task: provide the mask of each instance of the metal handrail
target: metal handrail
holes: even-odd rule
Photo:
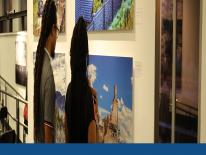
[[[9,85],[11,84],[7,81],[0,75],[0,80],[2,80],[6,85],[10,87],[10,89],[12,89],[20,98],[24,100],[24,98],[21,94],[17,92],[15,88],[11,85]]]
[[[186,104],[180,101],[177,101],[175,102],[181,105],[191,109],[195,111],[198,111],[198,109],[192,106]]]
[[[28,105],[28,102],[15,90],[13,86],[11,86],[0,74],[0,80],[2,80],[5,84],[5,90],[1,90],[1,86],[0,89],[0,94],[1,94],[5,95],[5,103],[7,106],[7,96],[15,100],[16,102],[16,118],[14,118],[8,111],[8,116],[10,116],[12,120],[16,122],[16,129],[17,135],[17,139],[19,139],[20,127],[21,126],[28,130],[28,126],[27,126],[20,122],[19,109],[19,103],[21,103],[25,105]],[[8,87],[12,89],[16,94],[16,95],[11,94],[7,92],[7,89]],[[1,98],[1,95],[0,96]]]
[[[12,120],[18,123],[20,123],[18,124],[25,128],[28,129],[28,128],[29,127],[24,124],[20,122],[15,118],[8,112],[8,114],[11,118]]]
[[[24,100],[17,96],[7,93],[7,92],[0,89],[0,94],[2,94],[6,96],[10,97],[15,100],[16,100],[16,118],[15,118],[8,112],[7,112],[9,116],[10,116],[12,120],[16,122],[16,128],[17,136],[16,134],[17,139],[19,139],[20,127],[21,126],[28,130],[28,126],[27,126],[20,122],[20,118],[19,113],[20,109],[19,108],[19,103],[23,103],[24,105],[28,105],[28,102]],[[23,141],[25,142],[24,139]]]
[[[196,117],[199,115],[196,113],[198,113],[198,109],[189,105],[186,104],[182,102],[176,100],[176,109],[181,111],[191,116]],[[181,107],[180,106],[186,107],[187,108],[191,110],[189,111],[188,111]],[[170,109],[172,106],[172,104],[170,104]],[[190,112],[192,111],[195,113]]]
[[[184,109],[180,107],[176,107],[176,109],[181,111],[189,115],[189,116],[193,116],[195,119],[197,116],[198,115],[191,112],[189,112]]]
[[[6,14],[6,15],[0,17],[0,21],[4,21],[12,19],[19,18],[27,16],[27,10],[23,10],[25,11],[15,12],[10,14]]]
[[[2,93],[16,100],[17,101],[18,101],[26,105],[28,105],[28,102],[23,99],[22,99],[17,96],[12,95],[6,92],[7,91],[0,90],[0,93]]]

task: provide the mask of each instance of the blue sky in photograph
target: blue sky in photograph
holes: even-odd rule
[[[128,108],[132,110],[132,77],[133,69],[132,71],[133,65],[132,58],[115,57],[97,56],[90,56],[90,64],[91,64],[95,65],[97,69],[96,72],[96,79],[93,84],[94,87],[97,91],[98,98],[99,102],[99,106],[106,109],[106,110],[111,111],[111,106],[114,96],[114,86],[116,83],[118,90],[118,98],[120,99],[122,98],[125,104]]]

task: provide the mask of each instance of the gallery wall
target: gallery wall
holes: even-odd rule
[[[1,45],[0,54],[0,75],[4,78],[24,97],[26,96],[26,91],[25,87],[18,85],[15,81],[15,73],[16,53],[16,48],[15,44],[17,37],[17,36],[22,35],[26,37],[24,38],[27,38],[26,33],[22,32],[18,33],[8,33],[0,34],[0,47]],[[10,114],[14,117],[16,117],[16,103],[13,99],[9,98],[8,97],[7,103],[8,101],[8,110]],[[20,0],[16,1],[16,0],[12,2],[14,3],[13,4],[12,9],[14,9],[17,11],[21,10],[20,9]],[[20,20],[14,20],[13,25],[13,30],[16,31],[19,29],[20,25]],[[20,104],[20,120],[23,124],[23,115],[24,105],[22,104]],[[10,117],[9,119],[9,123],[10,121],[11,126],[15,131],[16,129],[16,124]],[[20,127],[20,138],[23,142],[23,128]],[[0,0],[0,15],[2,15],[2,0]],[[13,94],[15,95],[12,90],[7,90],[9,91]]]
[[[154,143],[154,101],[154,88],[155,66],[155,1],[135,0],[135,26],[133,31],[129,32],[122,31],[112,32],[89,32],[89,42],[90,54],[95,55],[117,56],[132,57],[134,62],[133,66],[134,76],[133,106],[134,124],[134,142],[139,143]],[[28,17],[27,16],[28,24],[28,30],[27,43],[28,55],[27,59],[28,65],[28,82],[29,116],[29,133],[28,142],[33,142],[33,66],[33,52],[36,50],[38,39],[33,36],[33,1],[27,1]],[[15,41],[15,37],[11,35],[8,36],[4,35],[0,35],[0,44],[1,48],[0,53],[0,74],[3,74],[15,87],[15,59],[14,55],[15,51],[14,46],[9,44]],[[67,83],[69,83],[70,79],[69,56],[70,45],[72,33],[75,22],[75,1],[67,1],[66,8],[66,34],[61,35],[59,36],[56,51],[65,53],[66,57]],[[206,70],[202,67],[202,73],[200,76],[201,80],[200,109],[200,117],[201,123],[199,123],[200,133],[200,142],[206,142],[206,95],[204,94],[206,91]],[[202,0],[201,4],[202,16],[202,28],[200,60],[202,66],[206,66],[206,43],[206,2]],[[20,87],[20,89],[16,86],[24,96],[25,89]],[[12,68],[6,71],[5,65],[6,64],[7,68]],[[13,106],[9,109],[14,110]]]
[[[1,45],[0,54],[0,75],[4,78],[19,92],[21,96],[25,97],[26,95],[26,88],[15,83],[15,73],[16,53],[16,47],[15,43],[17,39],[18,36],[25,36],[25,41],[27,38],[27,33],[23,32],[18,32],[20,33],[6,33],[0,34],[0,47]],[[7,103],[8,101],[8,105],[7,105],[9,113],[14,117],[16,117],[16,103],[14,99],[8,98]],[[13,0],[12,9],[13,10],[19,11],[21,10],[20,6],[21,0]],[[17,32],[20,27],[20,24],[21,20],[19,19],[15,19],[13,22],[13,28],[14,32]],[[20,120],[22,123],[24,122],[23,117],[24,104],[20,104]],[[10,121],[11,126],[15,131],[16,129],[16,124],[10,117],[9,119],[9,123]],[[23,129],[24,128],[20,127],[20,138],[23,142]],[[2,11],[2,0],[0,0],[0,16],[3,15]],[[13,91],[9,90],[7,91],[11,92],[14,96],[15,95]],[[4,28],[8,30],[8,25],[7,28]],[[6,25],[3,26],[6,27]]]
[[[16,49],[15,44],[18,34],[16,33],[12,33],[14,34],[0,34],[0,48],[1,46],[0,53],[0,75],[5,79],[19,92],[21,96],[25,97],[26,95],[26,91],[25,87],[16,84],[15,79],[15,72],[16,54]],[[8,97],[7,100],[7,105],[9,113],[14,117],[16,117],[16,101]],[[22,104],[20,104],[20,122],[24,123],[23,119],[23,115],[24,105]],[[11,126],[15,131],[16,129],[16,124],[9,116],[9,121]],[[21,127],[20,130],[20,139],[23,140],[23,132]],[[14,95],[16,95],[11,89],[7,88],[8,89],[7,91]],[[26,33],[18,33],[22,35],[26,35]],[[3,89],[5,88],[0,88]]]
[[[135,1],[135,23],[134,30],[128,32],[124,31],[106,32],[89,32],[89,46],[90,54],[94,55],[113,56],[132,57],[134,62],[133,70],[134,70],[133,106],[134,124],[134,142],[141,142],[150,143],[154,142],[154,88],[155,48],[155,1],[137,0],[139,1]],[[29,98],[29,103],[31,103],[29,106],[29,142],[33,142],[33,64],[31,63],[33,58],[32,54],[36,49],[38,41],[38,38],[33,36],[33,1],[28,1],[27,7],[29,11],[28,14],[28,57],[27,61],[29,62],[28,66]],[[67,84],[69,83],[70,79],[69,55],[71,38],[75,22],[75,1],[67,1],[66,6],[66,34],[60,35],[58,39],[56,50],[58,52],[65,52],[66,56]]]
[[[199,106],[200,111],[199,116],[200,114],[199,131],[200,129],[199,139],[201,143],[206,143],[206,94],[205,96],[206,88],[206,71],[204,67],[206,66],[206,59],[205,61],[206,55],[206,1],[204,0],[202,0],[201,3],[201,27],[200,25],[201,32],[200,51],[201,51],[200,56],[200,62],[201,68],[200,79],[201,83],[200,84],[201,86],[199,91],[201,92],[200,97],[199,95],[199,100],[201,104]]]

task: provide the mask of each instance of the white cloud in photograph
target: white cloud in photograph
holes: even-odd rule
[[[103,86],[103,90],[106,92],[109,92],[109,88],[105,83]]]
[[[97,72],[96,74],[97,68],[94,64],[90,64],[88,67],[88,78],[91,84],[91,87],[93,87],[93,85],[97,77]]]

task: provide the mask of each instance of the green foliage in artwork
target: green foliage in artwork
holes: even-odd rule
[[[131,30],[133,29],[134,19],[134,0],[123,0],[120,8],[112,23],[111,24],[109,29],[112,30],[123,30],[121,29],[127,30]]]
[[[35,31],[38,27],[38,13],[37,15],[38,9],[38,0],[33,0],[33,28]]]
[[[102,6],[103,5],[102,0],[93,0],[93,13],[96,13]]]

